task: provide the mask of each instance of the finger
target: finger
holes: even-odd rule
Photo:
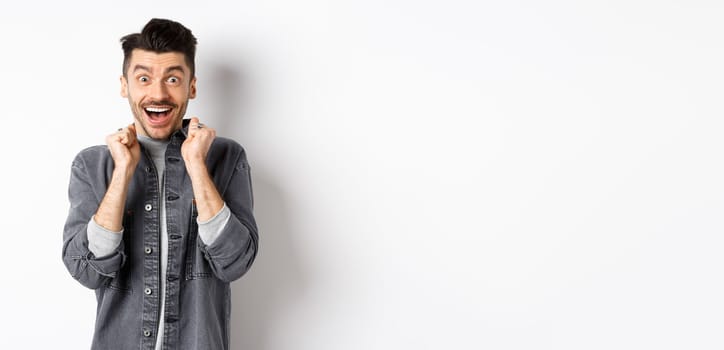
[[[188,136],[193,136],[198,132],[201,127],[204,125],[200,122],[198,117],[192,117],[190,120],[188,128]]]
[[[118,129],[118,141],[121,143],[125,145],[128,141],[128,130],[125,128],[122,128]]]
[[[115,133],[108,135],[106,141],[109,146],[113,143],[119,143],[123,145],[128,147],[129,138],[128,137],[128,130],[125,128],[119,128]]]
[[[137,134],[136,129],[134,124],[129,124],[126,129],[126,134],[128,142],[127,146],[133,146],[137,139]]]
[[[190,130],[194,130],[198,128],[199,122],[199,118],[195,117],[192,117],[189,124],[189,128]]]
[[[135,141],[135,128],[132,124],[125,128],[119,128],[117,132],[113,135],[113,139],[129,147],[133,145]]]
[[[123,137],[124,135],[124,128],[118,128],[116,132],[110,135],[110,140],[116,141],[122,143],[123,143],[124,139]]]

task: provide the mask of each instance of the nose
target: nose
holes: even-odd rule
[[[154,83],[150,85],[149,90],[149,97],[157,101],[165,100],[169,96],[167,88],[163,81],[155,81]]]

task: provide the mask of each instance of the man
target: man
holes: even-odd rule
[[[230,282],[240,278],[250,267],[257,253],[258,235],[252,211],[252,193],[249,167],[243,148],[233,141],[215,136],[215,131],[199,122],[198,118],[183,119],[188,102],[196,96],[195,57],[196,39],[189,30],[179,23],[162,19],[151,19],[140,33],[130,34],[121,39],[124,56],[121,93],[129,102],[134,119],[133,123],[106,137],[106,146],[94,146],[81,151],[72,162],[69,190],[70,211],[64,228],[62,258],[71,275],[85,286],[95,290],[98,305],[92,349],[229,349]]]

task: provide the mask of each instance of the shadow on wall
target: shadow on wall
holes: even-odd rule
[[[259,228],[260,240],[260,250],[252,269],[238,281],[232,283],[232,293],[231,350],[249,349],[262,350],[273,350],[267,340],[280,335],[272,333],[276,322],[284,319],[284,315],[301,298],[305,288],[304,276],[290,238],[291,230],[282,193],[267,181],[264,172],[256,171],[254,187],[256,201],[255,214]]]
[[[254,163],[254,154],[248,154],[251,165],[253,190],[255,206],[254,210],[260,235],[259,251],[251,270],[239,280],[232,283],[231,350],[251,349],[258,350],[272,350],[268,340],[279,335],[270,333],[275,328],[274,323],[283,318],[285,313],[302,295],[305,289],[304,275],[291,240],[292,235],[289,215],[284,194],[273,182],[274,177]],[[214,123],[218,130],[244,145],[244,124],[254,117],[253,113],[245,113],[249,96],[245,92],[247,87],[240,69],[226,64],[214,64],[211,72],[214,95],[213,100],[218,118]]]

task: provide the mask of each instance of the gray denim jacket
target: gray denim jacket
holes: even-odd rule
[[[184,120],[184,128],[173,134],[166,151],[165,180],[166,198],[160,198],[157,175],[152,161],[142,147],[142,156],[129,187],[123,223],[124,230],[122,242],[113,254],[98,259],[88,249],[87,224],[96,211],[110,181],[114,163],[106,146],[94,146],[81,151],[72,162],[69,190],[70,209],[64,229],[62,259],[71,275],[83,285],[95,290],[98,305],[92,348],[105,350],[154,349],[159,317],[164,317],[164,349],[229,349],[230,282],[239,278],[252,266],[258,247],[258,235],[254,217],[250,170],[243,148],[234,141],[219,137],[215,139],[207,156],[207,166],[214,182],[231,213],[231,217],[219,236],[211,245],[206,245],[198,237],[197,213],[191,185],[180,151],[181,144],[185,139],[188,120]],[[160,316],[160,214],[160,200],[166,201],[168,238],[168,262],[165,313]]]

